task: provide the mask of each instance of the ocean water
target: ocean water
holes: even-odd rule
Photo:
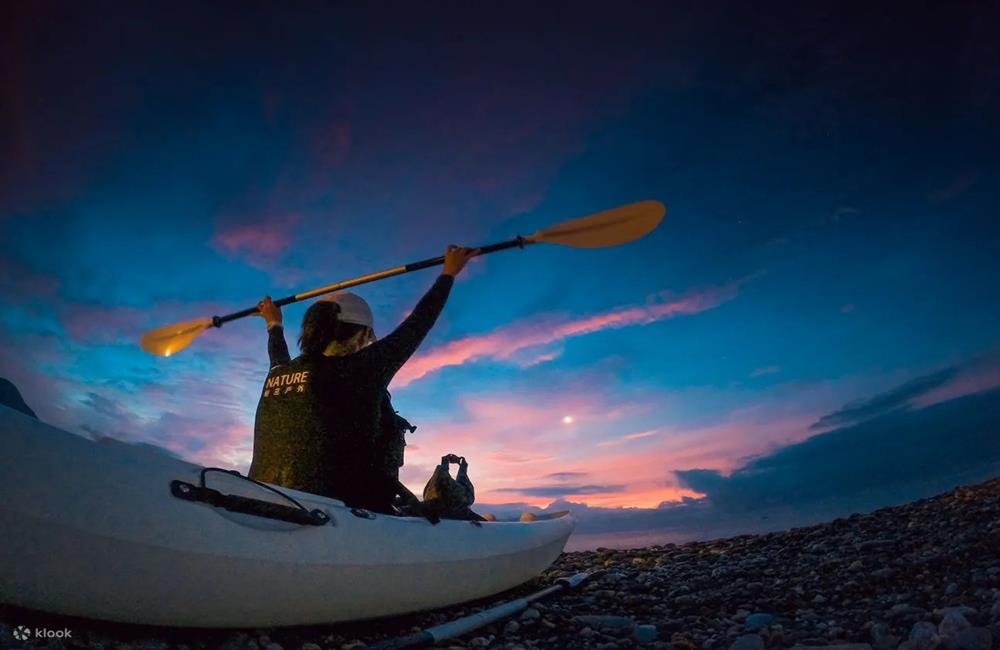
[[[853,511],[838,509],[833,511],[815,510],[804,512],[790,510],[769,510],[764,517],[761,513],[737,518],[713,517],[706,521],[690,522],[685,526],[650,528],[635,530],[574,532],[564,549],[569,552],[594,550],[600,547],[618,549],[640,548],[671,543],[682,544],[687,542],[718,539],[747,534],[757,534],[787,530],[794,527],[812,525],[829,521]]]

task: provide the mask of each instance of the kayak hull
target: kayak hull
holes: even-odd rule
[[[193,627],[260,627],[318,624],[375,618],[436,608],[488,596],[521,584],[545,570],[559,556],[575,524],[569,516],[527,523],[447,521],[434,525],[423,519],[375,515],[373,519],[356,515],[339,501],[283,489],[308,509],[321,509],[331,520],[323,526],[307,526],[238,513],[178,499],[169,494],[172,479],[196,484],[202,468],[140,446],[116,442],[94,442],[0,407],[4,452],[0,461],[0,486],[7,498],[0,500],[0,530],[17,532],[0,536],[0,602],[62,614],[129,623]],[[234,477],[226,477],[219,488],[261,490]]]

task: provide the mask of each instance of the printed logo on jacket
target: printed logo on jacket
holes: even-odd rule
[[[282,395],[293,393],[304,393],[309,380],[310,371],[304,371],[300,372],[288,373],[268,378],[265,383],[263,397],[276,397]]]

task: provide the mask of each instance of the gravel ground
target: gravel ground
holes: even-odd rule
[[[184,630],[113,625],[0,608],[0,646],[32,648],[99,648],[109,650],[191,650],[220,647],[229,650],[347,650],[436,624],[548,586],[555,577],[600,568],[606,571],[583,588],[538,604],[513,618],[440,645],[445,648],[501,648],[509,650],[535,648],[652,648],[682,650],[756,650],[802,646],[835,646],[845,650],[985,650],[1000,647],[1000,478],[976,486],[959,488],[938,497],[818,525],[776,533],[637,549],[566,553],[539,579],[493,598],[440,611],[361,624],[268,630],[222,631]],[[71,629],[71,639],[16,641],[13,634],[18,625]]]

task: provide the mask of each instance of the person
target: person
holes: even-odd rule
[[[435,469],[423,492],[423,500],[417,510],[419,514],[435,516],[444,519],[453,519],[483,521],[488,520],[473,511],[471,507],[475,501],[474,487],[468,476],[468,463],[464,457],[453,454],[448,454],[442,457],[441,462]],[[451,477],[449,469],[451,464],[458,464],[459,468],[455,478]]]
[[[390,335],[375,341],[370,307],[361,298],[350,292],[332,293],[310,306],[304,315],[299,343],[301,355],[291,360],[285,343],[280,309],[265,297],[258,307],[269,328],[268,350],[273,364],[265,380],[256,413],[253,453],[249,477],[255,480],[340,499],[350,506],[391,514],[393,497],[398,493],[398,464],[393,482],[389,453],[399,447],[399,439],[385,434],[384,423],[395,415],[387,391],[388,384],[424,339],[442,311],[456,277],[478,250],[450,245],[446,253],[442,273],[406,319]]]
[[[375,447],[376,464],[371,481],[387,490],[393,490],[394,504],[413,508],[418,500],[399,480],[399,471],[404,463],[406,433],[415,431],[417,427],[398,414],[391,402],[391,394],[386,390],[381,404],[380,425],[376,432]],[[373,319],[370,308],[363,299],[349,292],[339,292],[325,297],[320,300],[336,302],[340,310],[339,319],[343,322],[356,324],[364,328],[359,337],[352,337],[330,345],[324,353],[329,356],[342,356],[356,352],[374,340]],[[269,334],[268,343],[269,369],[288,363],[292,360],[284,337],[281,311],[273,302],[270,296],[266,296],[258,305],[261,316],[265,318]]]

